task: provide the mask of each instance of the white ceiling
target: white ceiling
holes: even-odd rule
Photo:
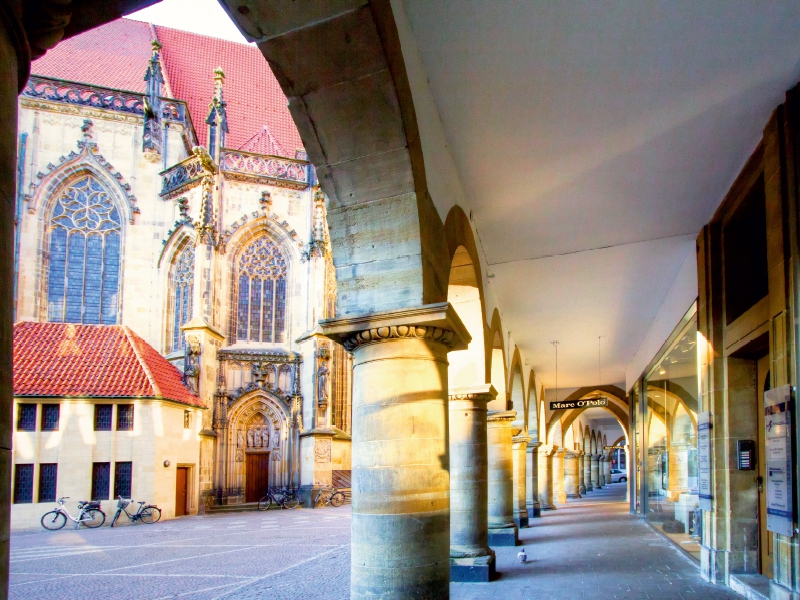
[[[720,2],[627,0],[600,2],[509,0],[403,0],[454,163],[475,216],[506,327],[547,386],[555,385],[555,359],[550,340],[559,339],[559,388],[597,384],[597,337],[603,336],[603,383],[624,382],[624,373],[703,224],[707,222],[757,142],[770,114],[800,77],[800,1],[755,1]]]

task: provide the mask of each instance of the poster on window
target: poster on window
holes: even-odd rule
[[[702,510],[711,510],[712,493],[711,476],[711,412],[703,412],[698,414],[698,438],[697,461],[697,472],[699,496],[699,505]]]
[[[764,432],[767,476],[766,481],[767,529],[775,533],[791,537],[794,530],[794,513],[792,487],[793,483],[792,479],[791,426],[792,400],[791,385],[787,385],[765,392],[764,397]]]

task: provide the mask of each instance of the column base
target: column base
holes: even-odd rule
[[[593,487],[591,484],[587,484],[589,485],[586,485],[586,491],[589,492],[593,491],[594,488]]]
[[[579,494],[585,494],[587,491],[586,487],[583,485],[582,484],[579,488]]]
[[[555,494],[554,495],[554,500],[555,504],[565,504],[567,499],[567,496],[565,492],[559,492]]]
[[[490,546],[500,547],[503,546],[516,546],[518,543],[518,529],[516,523],[513,527],[495,528],[497,529],[489,528],[488,531],[488,542]]]
[[[547,511],[556,510],[556,506],[551,504],[552,505],[541,504],[541,511]]]
[[[541,517],[541,506],[538,502],[532,505],[528,505],[529,518],[533,519]]]
[[[573,494],[566,494],[566,498],[577,499],[575,498],[580,498],[582,497],[580,493],[577,493]]]
[[[491,554],[479,557],[459,558],[450,558],[450,582],[456,582],[479,583],[488,583],[496,578],[496,561],[494,552],[490,550]]]
[[[518,528],[527,528],[529,525],[529,514],[527,509],[523,511],[519,511],[518,516],[514,518],[514,520]]]

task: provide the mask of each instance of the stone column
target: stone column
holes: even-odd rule
[[[567,451],[564,455],[564,469],[565,473],[564,482],[564,487],[566,498],[580,498],[579,487],[579,471],[578,460],[579,456],[577,452],[571,451]]]
[[[566,495],[564,487],[564,460],[565,448],[560,448],[555,451],[553,459],[553,499],[555,504],[566,504]]]
[[[529,514],[527,506],[527,480],[526,467],[527,445],[532,438],[519,430],[514,435],[512,439],[513,469],[513,488],[514,520],[519,528],[528,527],[529,523]]]
[[[611,456],[606,456],[603,462],[604,470],[605,484],[612,484],[611,469]]]
[[[488,495],[487,404],[498,394],[492,385],[483,385],[451,390],[449,398],[450,504],[450,580],[460,582],[490,582],[495,573],[495,554],[488,546]]]
[[[487,433],[488,451],[488,512],[489,542],[490,546],[515,546],[518,538],[517,526],[514,520],[512,437],[511,425],[516,415],[516,411],[489,412]]]
[[[549,447],[543,447],[539,449],[538,456],[539,465],[538,474],[538,483],[539,501],[541,510],[553,510],[556,508],[553,500],[553,490],[552,486],[553,476],[553,448]]]
[[[351,598],[449,598],[450,502],[447,393],[448,371],[447,352],[452,349],[464,349],[470,338],[455,312],[448,303],[371,314],[320,322],[323,333],[354,353],[353,369]]]
[[[583,452],[578,452],[578,456],[577,460],[579,481],[579,494],[584,495],[586,494],[585,474],[584,465],[584,460],[585,456]]]
[[[597,489],[601,489],[602,485],[601,487],[599,476],[599,455],[595,454],[591,454],[591,479],[593,488]]]
[[[542,443],[537,441],[532,441],[527,444],[527,457],[528,471],[526,489],[527,495],[526,502],[529,514],[529,518],[541,518],[541,509],[538,486],[539,456],[538,450]]]
[[[631,494],[631,487],[632,483],[631,472],[631,460],[629,448],[629,445],[626,444],[625,449],[626,480],[626,501],[630,502]]]
[[[588,453],[584,453],[583,458],[583,469],[585,486],[587,492],[591,492],[595,489],[592,482],[591,471],[591,454]]]

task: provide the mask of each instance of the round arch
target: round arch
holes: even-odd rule
[[[528,429],[528,407],[525,397],[525,390],[522,372],[522,363],[519,348],[515,346],[509,369],[509,377],[507,385],[508,395],[512,410],[517,412],[513,425],[516,428],[520,428],[523,432],[527,433]]]

